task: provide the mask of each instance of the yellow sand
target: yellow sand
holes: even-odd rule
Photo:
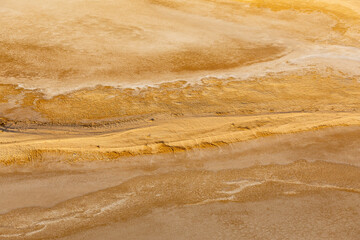
[[[359,181],[360,69],[360,2],[355,0],[108,0],[0,0],[0,168],[0,239],[57,239],[62,240],[85,239],[303,239],[358,239],[360,185]]]

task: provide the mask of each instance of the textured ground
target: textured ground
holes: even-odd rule
[[[107,239],[190,239],[355,239],[359,234],[355,224],[360,222],[359,210],[360,119],[360,2],[353,0],[190,0],[54,0],[0,0],[0,193],[0,239],[102,239],[105,234]]]
[[[274,136],[236,144],[223,148],[153,156],[126,158],[119,162],[79,162],[70,166],[57,161],[20,168],[7,169],[0,175],[1,191],[0,234],[5,239],[181,239],[305,239],[356,239],[359,234],[358,224],[360,220],[360,163],[358,158],[360,151],[359,127],[342,127],[320,131]]]

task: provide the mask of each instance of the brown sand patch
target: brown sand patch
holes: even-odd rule
[[[151,209],[162,207],[167,207],[187,205],[200,205],[215,202],[248,202],[268,200],[276,198],[286,197],[290,198],[320,194],[330,194],[334,192],[346,192],[354,194],[360,194],[359,169],[352,166],[320,162],[309,163],[304,160],[287,165],[279,165],[257,166],[238,170],[234,169],[215,172],[203,171],[187,171],[171,172],[164,174],[137,177],[125,182],[118,186],[106,189],[66,201],[49,208],[33,208],[19,209],[0,215],[1,231],[1,237],[8,239],[47,239],[69,235],[87,229],[113,222],[124,221],[150,213]]]

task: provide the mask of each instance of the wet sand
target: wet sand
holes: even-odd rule
[[[278,0],[196,0],[192,1],[144,0],[32,0],[1,0],[0,6],[0,142],[0,239],[59,239],[63,240],[96,239],[357,239],[360,233],[357,226],[360,221],[360,64],[360,2],[353,0]]]
[[[336,239],[341,236],[355,240],[358,233],[356,223],[360,220],[359,203],[360,184],[359,139],[360,129],[356,127],[343,127],[312,132],[270,137],[236,144],[218,149],[196,150],[185,153],[178,153],[125,159],[119,162],[108,162],[80,163],[70,166],[61,162],[51,163],[42,166],[12,167],[1,174],[2,194],[1,205],[3,209],[0,219],[3,235],[7,239],[49,239],[61,237],[65,239],[97,239],[101,236],[110,239],[122,238],[127,239],[160,239],[170,238],[178,239],[211,237],[215,230],[217,238],[229,239],[248,238],[270,239],[274,236],[296,239],[303,237],[305,228],[307,236]],[[340,214],[342,221],[352,224],[340,224],[332,222],[334,217]],[[262,223],[260,228],[252,225],[253,221]],[[26,199],[19,199],[19,195],[26,195]],[[196,227],[199,222],[206,222],[200,227]],[[23,228],[15,230],[19,223]],[[157,225],[156,231],[151,230]]]
[[[83,233],[60,239],[87,239],[91,240],[105,238],[110,240],[121,239],[234,239],[340,239],[357,239],[359,232],[358,228],[359,214],[359,204],[354,204],[360,200],[358,195],[346,193],[326,193],[318,194],[314,193],[310,196],[288,198],[288,197],[248,203],[213,203],[208,205],[177,207],[164,210],[155,210],[151,214],[123,223],[119,223],[86,231]],[[335,215],[339,218],[335,223],[330,218]]]

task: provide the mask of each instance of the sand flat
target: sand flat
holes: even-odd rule
[[[61,240],[102,239],[355,239],[359,236],[360,152],[360,3],[355,0],[260,0],[196,0],[190,1],[170,0],[16,0],[0,0],[0,239],[57,239]]]

